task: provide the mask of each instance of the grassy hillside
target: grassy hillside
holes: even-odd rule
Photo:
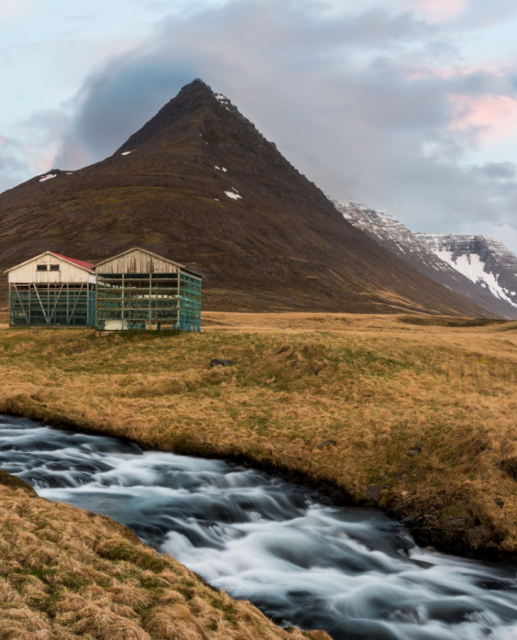
[[[97,337],[93,332],[60,330],[0,331],[0,409],[89,431],[128,437],[146,447],[209,456],[222,456],[248,460],[328,487],[337,496],[359,503],[376,503],[405,519],[420,539],[461,553],[512,555],[517,551],[517,429],[514,418],[517,405],[517,323],[491,323],[481,326],[455,319],[426,320],[427,325],[413,324],[408,317],[345,316],[336,314],[235,314],[211,313],[204,316],[206,330],[203,334],[128,333]],[[238,363],[233,367],[209,367],[212,358],[232,358]]]

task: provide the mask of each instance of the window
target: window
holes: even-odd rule
[[[47,264],[43,265],[39,264],[41,265],[37,265],[37,271],[47,271],[48,269]]]
[[[58,264],[51,264],[50,267],[50,271],[59,271],[60,269],[60,265]]]

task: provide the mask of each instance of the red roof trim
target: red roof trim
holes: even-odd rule
[[[48,252],[53,255],[85,269],[91,272],[91,273],[95,273],[93,263],[89,263],[65,256],[52,252]]]

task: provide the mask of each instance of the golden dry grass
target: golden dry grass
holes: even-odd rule
[[[517,491],[511,470],[517,457],[515,413],[517,406],[517,322],[475,327],[449,327],[443,318],[430,325],[414,325],[399,317],[332,314],[204,314],[204,334],[125,333],[96,338],[93,332],[65,330],[0,330],[0,410],[132,439],[144,446],[187,453],[244,458],[262,466],[302,473],[305,479],[337,487],[356,503],[367,503],[371,484],[380,487],[382,508],[406,517],[419,537],[457,551],[487,553],[494,549],[509,555],[517,552]],[[209,369],[210,359],[218,357],[236,359],[236,367]]]
[[[158,555],[155,551],[142,545],[134,534],[107,518],[90,514],[75,508],[49,502],[40,498],[28,487],[5,486],[0,479],[0,640],[71,640],[78,637],[87,640],[263,640],[330,640],[326,634],[279,629],[248,602],[236,601],[208,586],[172,558]]]

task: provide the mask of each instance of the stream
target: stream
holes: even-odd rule
[[[325,630],[336,640],[517,640],[517,568],[468,560],[417,547],[406,528],[375,509],[337,507],[323,495],[254,469],[221,461],[181,456],[170,453],[144,452],[135,444],[109,437],[86,435],[55,429],[24,419],[0,416],[0,468],[29,482],[40,496],[113,518],[134,531],[147,544],[174,557],[216,587],[236,598],[247,598],[278,624]]]

